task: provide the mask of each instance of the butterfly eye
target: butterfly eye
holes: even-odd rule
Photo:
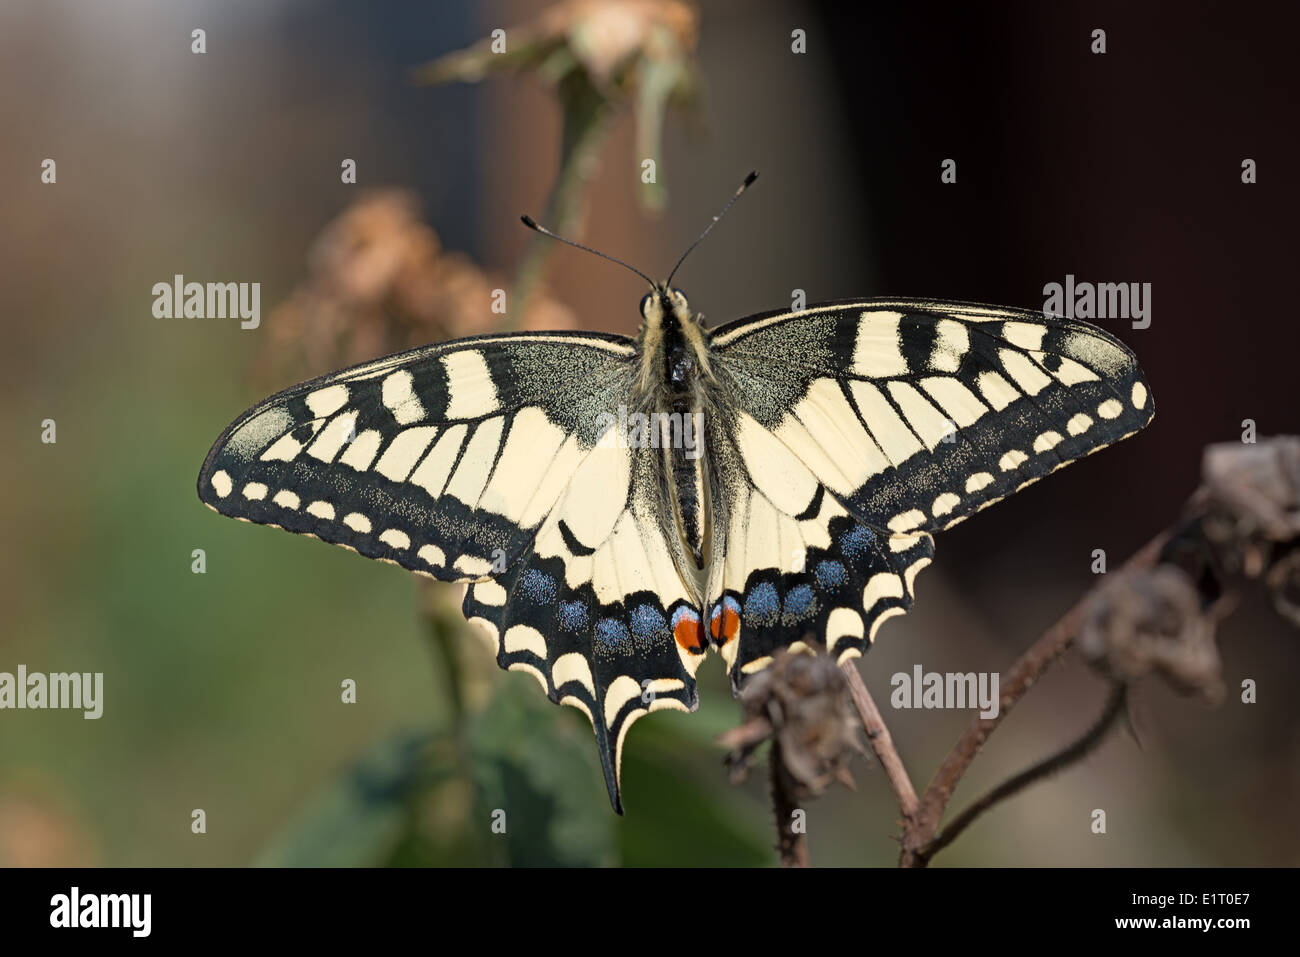
[[[639,308],[642,315],[647,317],[650,303],[652,299],[652,295],[648,293],[642,297]]]
[[[685,302],[686,298],[684,292],[678,288],[673,288],[671,291],[676,299],[680,300],[681,302]]]

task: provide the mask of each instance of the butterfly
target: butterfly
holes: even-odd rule
[[[580,710],[592,723],[612,806],[621,814],[620,769],[624,739],[634,721],[653,710],[697,708],[696,671],[710,648],[721,654],[736,692],[780,652],[823,649],[841,663],[868,650],[885,621],[910,609],[917,575],[933,558],[933,535],[1071,462],[1131,435],[1152,420],[1153,400],[1134,355],[1113,336],[1088,324],[1023,310],[945,301],[885,299],[842,301],[756,315],[707,329],[671,279],[684,259],[730,207],[730,201],[660,284],[649,279],[636,338],[593,332],[521,332],[448,341],[372,361],[291,387],[251,407],[219,436],[200,469],[200,500],[222,514],[315,537],[442,581],[466,584],[463,613],[491,641],[500,667],[533,675],[551,701]]]

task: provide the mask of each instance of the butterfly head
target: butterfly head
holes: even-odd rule
[[[640,312],[644,322],[653,327],[661,327],[669,317],[676,319],[678,323],[684,325],[694,320],[694,315],[685,295],[680,289],[662,284],[657,285],[640,300]]]

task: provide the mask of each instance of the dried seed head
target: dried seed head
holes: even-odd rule
[[[270,334],[258,377],[276,383],[291,375],[311,375],[410,348],[499,329],[503,317],[492,308],[509,283],[478,268],[465,255],[444,251],[434,230],[420,219],[416,197],[407,191],[392,189],[365,194],[324,228],[308,254],[308,277],[268,319]],[[543,294],[530,296],[519,329],[566,329],[577,325],[568,309]],[[281,368],[287,359],[294,368]]]
[[[854,753],[864,753],[844,678],[834,660],[827,655],[781,652],[767,669],[751,678],[740,697],[746,720],[736,732],[723,738],[736,749],[727,757],[735,778],[743,777],[747,758],[760,741],[771,735],[779,741],[782,761],[801,798],[818,796],[835,779],[852,785],[846,768]]]
[[[1210,446],[1205,450],[1202,469],[1205,486],[1196,501],[1205,511],[1202,527],[1206,540],[1214,550],[1224,573],[1255,578],[1264,573],[1271,560],[1275,545],[1300,538],[1300,437],[1284,436],[1264,440],[1257,444],[1223,443]]]
[[[1092,665],[1114,680],[1131,683],[1153,672],[1160,674],[1182,693],[1199,695],[1211,704],[1222,698],[1221,662],[1214,639],[1214,623],[1203,611],[1201,597],[1191,579],[1181,570],[1164,564],[1153,569],[1115,575],[1092,595],[1076,647]]]

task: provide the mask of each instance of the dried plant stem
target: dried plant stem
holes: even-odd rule
[[[934,853],[933,844],[944,812],[959,782],[990,735],[1039,677],[1069,649],[1083,624],[1088,598],[1086,594],[1023,654],[1003,677],[998,715],[991,718],[977,718],[957,742],[922,796],[917,813],[905,821],[900,865],[906,867],[923,867]],[[1162,531],[1124,564],[1122,571],[1127,572],[1153,567],[1169,534]]]
[[[423,580],[419,582],[421,594],[421,614],[429,639],[430,646],[439,667],[439,674],[443,681],[454,728],[459,731],[466,715],[466,709],[461,678],[462,665],[457,644],[461,637],[454,619],[450,622],[440,606],[440,597],[437,591],[438,583]]]
[[[778,835],[777,846],[782,867],[808,867],[811,865],[805,832],[795,830],[795,813],[798,809],[797,788],[796,783],[786,768],[779,736],[773,738],[769,755],[773,811]]]
[[[541,224],[565,238],[574,238],[581,216],[583,195],[597,168],[599,150],[608,129],[611,110],[603,96],[581,75],[572,75],[561,81],[559,92],[564,112],[560,168]],[[528,300],[541,278],[546,261],[558,244],[544,235],[534,233],[518,269],[510,298],[511,308],[505,320],[505,329],[517,328],[526,310]]]
[[[1006,800],[1036,781],[1049,776],[1083,758],[1097,747],[1123,712],[1127,696],[1127,685],[1116,682],[1112,687],[1102,714],[1082,736],[1065,748],[1002,783],[967,808],[939,833],[927,846],[916,853],[917,865],[923,865],[937,852],[948,845],[984,812],[1001,801]]]
[[[892,737],[854,662],[850,660],[841,664],[841,670],[845,676],[851,697],[862,723],[871,747],[885,771],[905,820],[911,820],[917,812],[919,803],[913,784],[893,743]]]

